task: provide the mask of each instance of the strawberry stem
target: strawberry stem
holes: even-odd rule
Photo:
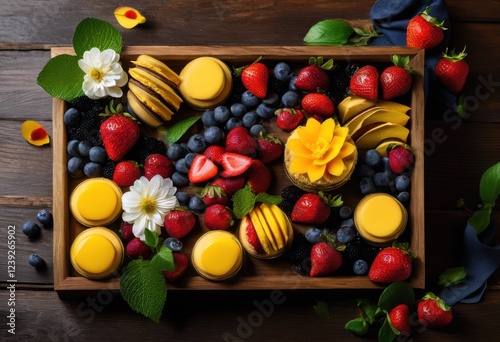
[[[410,58],[409,56],[405,56],[393,55],[392,58],[393,63],[395,66],[403,68],[412,74],[416,72],[409,66]]]
[[[457,62],[463,60],[467,55],[466,50],[466,46],[464,46],[464,48],[461,52],[457,53],[455,52],[455,48],[453,48],[448,54],[448,48],[446,48],[445,52],[441,55],[445,58],[453,62]]]
[[[447,28],[443,26],[444,24],[444,20],[441,22],[440,22],[435,18],[429,15],[429,13],[432,9],[432,6],[428,6],[421,14],[421,15],[425,20],[438,27],[439,27],[444,30],[447,30]]]

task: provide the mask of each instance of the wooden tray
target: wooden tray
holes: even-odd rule
[[[282,60],[305,66],[310,56],[322,56],[326,59],[333,58],[335,62],[346,61],[354,61],[363,63],[390,62],[392,55],[410,55],[411,65],[415,72],[411,98],[410,143],[414,149],[416,161],[411,188],[411,201],[409,209],[409,223],[407,234],[412,250],[416,255],[413,274],[409,282],[414,288],[425,288],[424,205],[424,155],[423,151],[424,133],[424,102],[423,87],[424,51],[402,47],[317,47],[295,46],[252,46],[246,47],[226,46],[131,46],[123,49],[121,59],[127,71],[131,61],[141,54],[149,54],[167,63],[170,67],[179,72],[186,63],[199,56],[216,56],[230,65],[241,66],[253,62],[257,57],[262,56],[262,61],[272,65]],[[90,280],[78,275],[72,267],[69,258],[69,250],[74,237],[85,228],[76,222],[69,212],[69,194],[80,180],[70,179],[66,171],[66,133],[63,121],[63,114],[67,107],[64,101],[53,99],[53,145],[54,151],[53,174],[54,254],[54,289],[60,293],[106,290],[118,290],[120,272],[111,278],[99,281]],[[169,290],[205,290],[296,289],[376,289],[381,287],[371,282],[366,276],[362,277],[338,275],[313,278],[300,276],[294,273],[291,263],[283,259],[264,261],[246,257],[242,271],[232,280],[219,283],[207,281],[200,277],[191,268],[185,280],[177,284],[169,284]],[[353,207],[361,197],[353,180],[334,192],[342,194],[347,204]],[[273,169],[275,182],[269,192],[279,193],[280,189],[289,184],[281,165],[276,165]],[[190,249],[197,237],[203,233],[204,227],[199,227],[187,237],[185,242],[186,252],[190,254]],[[52,48],[52,56],[63,54],[73,54],[72,48],[64,47]],[[269,130],[276,132],[282,140],[286,140],[286,134],[280,131],[271,124]],[[305,227],[295,226],[298,231]],[[109,227],[116,230],[116,226]]]

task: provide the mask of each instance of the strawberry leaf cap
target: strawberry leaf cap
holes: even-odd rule
[[[272,135],[267,132],[263,131],[261,131],[259,135],[262,138],[268,140],[277,144],[282,145],[282,143],[280,139]]]
[[[342,195],[338,194],[334,196],[325,194],[324,192],[320,191],[319,190],[318,194],[328,206],[333,207],[339,207],[343,205]]]
[[[436,301],[436,303],[442,310],[447,311],[451,310],[451,306],[447,305],[444,301],[432,292],[427,292],[422,299],[423,300],[431,299]]]
[[[392,245],[393,248],[395,248],[399,249],[410,257],[411,259],[415,259],[416,257],[416,255],[409,250],[409,244],[408,242],[404,242],[394,241]]]
[[[413,69],[409,66],[410,58],[409,56],[405,56],[393,55],[392,57],[392,61],[395,66],[403,68],[412,74],[415,73],[414,69]]]
[[[262,56],[259,56],[255,61],[250,64],[242,66],[238,68],[234,68],[233,66],[233,74],[237,77],[239,77],[243,71],[243,70],[249,66],[258,62],[262,59]]]
[[[122,103],[118,103],[115,108],[114,103],[112,99],[109,104],[105,106],[105,112],[98,115],[101,117],[110,117],[116,115],[122,115],[130,119],[135,121],[137,120],[134,116],[129,113],[124,111]]]
[[[442,57],[443,57],[453,62],[457,62],[463,60],[467,55],[466,50],[466,46],[464,46],[464,48],[461,52],[457,53],[455,52],[455,48],[453,48],[448,54],[448,48],[446,48],[445,52],[442,53]]]
[[[428,6],[420,15],[427,21],[432,24],[444,30],[447,30],[447,28],[443,26],[444,24],[444,20],[440,22],[435,18],[429,15],[429,13],[432,9],[432,6]]]
[[[222,197],[226,195],[224,191],[221,187],[212,185],[208,185],[202,189],[200,195],[203,196],[207,195],[207,193],[210,198],[218,197]]]
[[[319,56],[321,57],[310,57],[309,60],[309,65],[315,65],[319,67],[324,70],[333,70],[336,66],[334,63],[333,59],[330,59],[325,62],[324,61],[323,57]]]

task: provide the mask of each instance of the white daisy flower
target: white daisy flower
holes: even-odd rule
[[[84,80],[82,88],[86,96],[92,99],[96,99],[103,98],[107,96],[117,97],[121,97],[123,93],[121,88],[127,84],[128,76],[119,62],[120,56],[113,49],[108,49],[101,52],[98,48],[93,48],[89,51],[84,52],[83,58],[78,61],[78,65],[85,73]]]
[[[122,207],[124,211],[122,215],[123,220],[132,224],[133,222],[133,234],[145,242],[145,228],[160,235],[161,233],[161,227],[164,223],[164,218],[166,214],[179,205],[178,201],[175,195],[177,189],[170,178],[164,178],[160,175],[156,175],[149,180],[143,176],[134,182],[134,185],[130,187],[130,191],[126,192],[122,197]]]

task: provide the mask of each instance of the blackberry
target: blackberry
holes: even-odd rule
[[[157,139],[150,137],[143,137],[141,143],[140,142],[141,147],[139,150],[139,160],[141,164],[143,164],[146,158],[151,154],[159,154],[166,155],[166,153],[167,149],[165,144],[161,141]]]
[[[310,257],[308,257],[299,262],[294,264],[293,266],[293,270],[298,274],[302,276],[309,276],[311,268],[311,261]]]
[[[288,87],[288,83],[285,83],[279,80],[274,77],[270,77],[268,87],[273,91],[280,97],[286,92],[289,90]]]
[[[91,99],[84,95],[83,95],[76,98],[69,103],[71,103],[71,107],[75,108],[81,112],[86,111],[90,109],[95,105],[95,101]]]
[[[357,63],[351,62],[350,64],[349,62],[345,68],[345,73],[349,78],[353,76],[359,69],[359,65]]]
[[[361,254],[361,259],[365,260],[370,266],[373,262],[378,253],[380,252],[381,248],[369,245],[365,243],[363,244],[360,250]]]
[[[83,135],[81,130],[77,127],[67,127],[67,139],[68,141],[75,140],[81,141],[84,140],[84,135]]]
[[[103,172],[103,177],[110,179],[114,178],[113,177],[114,170],[116,166],[117,163],[114,161],[110,159],[108,159],[108,160],[105,165],[104,165],[102,170]]]
[[[296,186],[292,185],[285,187],[281,192],[281,196],[286,200],[293,203],[297,202],[297,201],[302,195],[306,194],[306,191],[301,189]]]
[[[233,73],[233,88],[229,97],[226,103],[226,104],[230,105],[234,103],[240,103],[241,99],[241,95],[246,89],[243,84],[241,80],[241,77],[235,76]]]
[[[279,208],[288,216],[290,216],[292,212],[294,205],[294,203],[287,200],[282,200],[278,205]]]
[[[294,263],[300,263],[305,259],[310,257],[312,246],[307,240],[303,234],[296,234],[290,248],[285,255],[288,260]]]
[[[351,263],[359,259],[360,259],[361,254],[360,249],[358,243],[355,241],[347,244],[346,245],[344,252],[343,252],[346,257]]]

